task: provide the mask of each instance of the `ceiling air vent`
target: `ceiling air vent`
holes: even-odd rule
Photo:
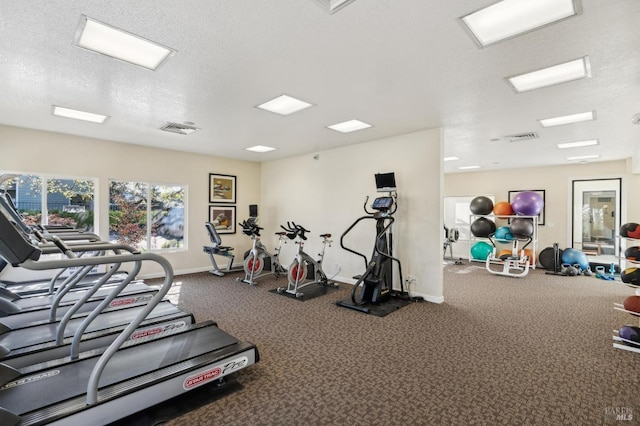
[[[506,136],[506,140],[507,139],[511,142],[515,142],[529,140],[536,139],[538,138],[538,134],[534,132],[529,132],[527,133],[517,134]]]
[[[183,124],[169,122],[159,129],[167,132],[175,133],[183,135],[188,135],[200,129],[196,127]]]

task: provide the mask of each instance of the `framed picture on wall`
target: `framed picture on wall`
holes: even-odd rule
[[[532,192],[538,194],[539,197],[535,197],[539,200],[541,197],[542,203],[542,208],[540,212],[537,216],[538,216],[538,225],[544,225],[545,221],[545,204],[544,206],[545,198],[545,190],[518,190],[516,191],[508,191],[508,200],[509,204],[512,204],[517,195],[524,192]],[[535,205],[536,199],[532,199],[534,200],[529,200],[532,205],[531,206],[532,209],[535,208],[533,204]],[[533,216],[533,214],[528,214],[525,216]]]
[[[225,203],[236,204],[236,190],[237,180],[236,176],[209,173],[209,203]]]
[[[209,221],[214,227],[219,234],[236,234],[236,206],[216,205],[211,205],[209,208]]]

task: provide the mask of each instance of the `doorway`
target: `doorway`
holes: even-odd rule
[[[605,264],[617,263],[616,255],[619,251],[619,242],[617,238],[617,232],[620,227],[621,197],[621,178],[614,178],[610,179],[584,180],[572,180],[572,247],[582,250],[588,257],[590,263]]]

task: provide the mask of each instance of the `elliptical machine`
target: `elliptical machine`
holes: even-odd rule
[[[370,314],[372,306],[379,305],[393,298],[401,298],[409,301],[409,296],[404,290],[401,263],[399,259],[393,257],[392,248],[392,225],[395,220],[393,216],[397,209],[396,192],[390,192],[389,196],[379,197],[374,200],[371,206],[372,211],[368,210],[367,205],[369,197],[365,199],[364,210],[368,214],[357,219],[341,236],[340,243],[342,248],[363,258],[365,265],[365,273],[353,277],[357,280],[353,287],[350,300],[338,301],[337,305]],[[369,261],[364,254],[345,246],[344,241],[345,236],[359,223],[364,220],[375,220],[376,234],[373,252]],[[397,263],[400,281],[400,292],[393,289],[393,262]]]

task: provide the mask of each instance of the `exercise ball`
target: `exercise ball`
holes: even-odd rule
[[[512,215],[515,213],[514,212],[511,206],[512,205],[505,201],[500,201],[495,204],[493,210],[494,215],[499,217],[500,216],[507,216]]]
[[[534,231],[534,227],[532,219],[524,218],[517,218],[511,221],[510,228],[511,234],[515,237],[526,236],[524,237],[529,237],[533,236]]]
[[[640,269],[634,267],[630,267],[632,268],[627,268],[621,272],[621,275],[620,275],[622,282],[636,286],[640,286]]]
[[[524,255],[528,257],[528,261],[529,265],[534,265],[534,254],[533,250],[529,249],[524,249]]]
[[[474,244],[471,248],[470,252],[473,259],[480,260],[486,260],[493,251],[493,247],[489,244],[483,241],[479,241]]]
[[[636,246],[634,246],[626,249],[624,253],[626,259],[631,261],[640,262],[640,247]]]
[[[509,257],[512,256],[512,250],[508,249],[502,249],[504,250],[500,250],[497,256],[499,259],[504,260]]]
[[[562,262],[562,258],[563,250],[558,248],[558,260],[556,265],[555,256],[553,247],[547,247],[541,251],[538,256],[538,260],[544,269],[550,271],[559,272]]]
[[[632,342],[623,342],[632,346],[639,346],[640,342],[640,328],[633,326],[626,325],[621,327],[620,328],[618,334],[620,338],[627,340]]]
[[[585,270],[590,267],[587,255],[580,250],[573,248],[568,248],[563,251],[562,256],[562,262],[571,265],[579,265],[581,270]]]
[[[492,200],[487,197],[483,196],[476,196],[470,203],[470,209],[473,214],[482,215],[487,215],[491,213],[493,209],[493,204]]]
[[[640,315],[640,296],[638,295],[631,295],[624,299],[623,304],[623,306],[625,310],[633,312],[639,315]]]
[[[484,238],[488,237],[496,231],[496,226],[494,222],[484,217],[480,217],[472,223],[470,228],[473,235],[477,237]]]
[[[544,206],[544,202],[541,195],[532,191],[524,191],[517,194],[514,198],[511,204],[512,209],[517,215],[536,216],[541,213]]]
[[[509,227],[508,226],[504,226],[496,229],[494,236],[495,239],[501,242],[513,240],[514,238]]]
[[[623,237],[629,238],[640,239],[640,225],[632,222],[633,223],[626,223],[621,226],[619,232],[620,236]]]

